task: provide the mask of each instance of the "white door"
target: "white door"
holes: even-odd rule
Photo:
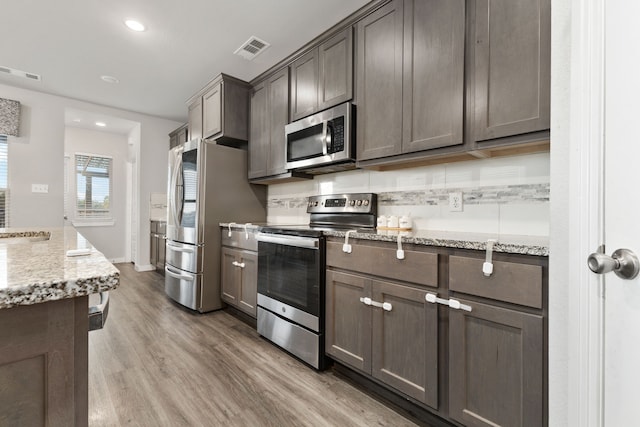
[[[604,180],[603,239],[606,254],[610,255],[619,248],[626,248],[640,255],[640,144],[638,130],[640,119],[640,79],[638,75],[640,68],[640,53],[637,47],[637,19],[640,14],[640,2],[621,0],[608,0],[604,2],[605,11],[604,54]],[[603,274],[603,345],[603,395],[604,409],[602,419],[606,427],[640,425],[638,409],[640,395],[640,275],[630,280],[624,280],[612,273]]]

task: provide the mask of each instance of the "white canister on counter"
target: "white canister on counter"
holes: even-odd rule
[[[390,228],[398,228],[399,226],[399,221],[397,216],[395,215],[391,215],[387,217],[387,227]]]
[[[412,227],[412,219],[410,215],[404,215],[399,218],[399,228],[404,229],[411,229]]]

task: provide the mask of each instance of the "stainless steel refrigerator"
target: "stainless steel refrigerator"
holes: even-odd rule
[[[222,308],[223,304],[220,298],[220,222],[253,223],[264,222],[266,218],[266,187],[249,184],[247,177],[247,151],[200,140],[192,140],[169,151],[168,184],[168,210],[166,236],[165,292],[172,299],[193,310],[206,312]]]

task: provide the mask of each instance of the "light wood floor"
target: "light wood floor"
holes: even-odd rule
[[[154,272],[137,273],[130,264],[118,264],[121,274],[121,286],[111,293],[110,312],[105,328],[89,333],[89,426],[396,426],[412,426],[416,424],[329,371],[318,373],[259,337],[255,330],[228,313],[221,311],[201,315],[193,314],[170,301],[164,294],[162,276]]]

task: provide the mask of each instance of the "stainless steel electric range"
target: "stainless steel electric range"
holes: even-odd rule
[[[258,244],[258,296],[257,327],[258,333],[313,367],[321,371],[327,366],[324,352],[325,262],[325,240],[324,231],[337,229],[346,230],[375,229],[377,214],[377,195],[372,193],[357,193],[353,194],[335,194],[309,197],[307,211],[310,215],[310,225],[290,226],[264,226],[257,236]]]

